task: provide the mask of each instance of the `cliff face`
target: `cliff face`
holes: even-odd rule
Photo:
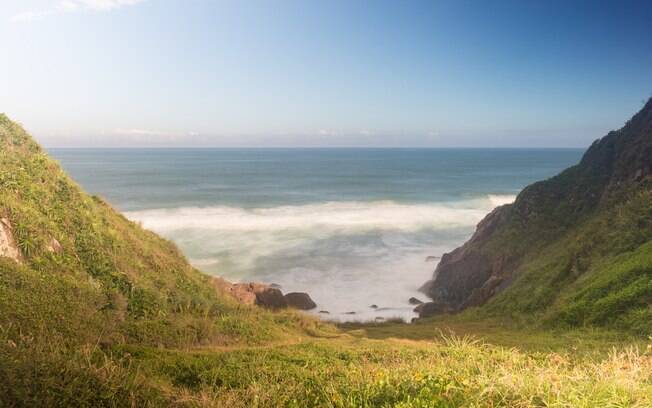
[[[532,184],[522,191],[513,204],[498,207],[480,222],[474,235],[462,246],[443,256],[432,278],[420,289],[435,301],[458,311],[467,307],[482,305],[499,293],[510,291],[515,280],[537,280],[537,265],[541,264],[542,273],[551,276],[545,283],[552,286],[574,282],[582,275],[592,271],[591,267],[596,259],[611,256],[637,248],[652,238],[652,208],[650,204],[650,181],[652,173],[652,98],[622,129],[610,133],[592,144],[578,164],[550,179]],[[553,267],[543,257],[550,248],[563,242],[568,244],[552,256],[564,260]],[[544,309],[555,302],[556,295],[552,293],[552,299],[540,303]],[[617,244],[610,245],[608,241],[613,234],[618,234]],[[528,296],[525,292],[518,296]]]
[[[420,289],[436,302],[444,304],[454,310],[458,310],[470,304],[480,304],[490,297],[502,281],[503,266],[501,260],[494,261],[491,256],[480,249],[491,237],[495,230],[503,224],[511,212],[511,205],[507,204],[496,208],[481,221],[471,239],[462,246],[449,253],[443,255],[436,269],[433,280],[428,281]]]

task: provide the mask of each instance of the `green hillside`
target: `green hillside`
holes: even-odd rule
[[[436,272],[437,278],[424,289],[435,299],[458,309],[487,304],[478,310],[466,312],[486,316],[506,316],[559,326],[604,326],[621,329],[630,329],[642,334],[652,333],[652,99],[621,130],[611,132],[590,147],[579,164],[550,179],[525,187],[513,204],[500,207],[480,225],[476,234],[467,244],[444,257]]]
[[[192,268],[174,245],[124,218],[100,198],[86,195],[19,126],[0,114],[0,407],[339,407],[431,407],[652,406],[652,343],[645,337],[609,330],[545,330],[466,315],[447,316],[410,324],[401,323],[330,325],[291,311],[270,312],[257,307],[241,305],[217,291],[211,279]],[[610,315],[597,314],[594,299],[599,296],[608,311],[628,300],[628,310],[640,310],[647,288],[641,268],[649,267],[649,243],[589,262],[597,272],[582,275],[584,291],[576,291],[555,314],[569,325],[579,325],[588,320],[621,322]],[[620,243],[618,235],[605,235],[601,248],[608,250],[644,240],[632,226],[631,212],[644,215],[641,222],[647,222],[649,203],[632,192],[632,201],[614,214],[620,229],[633,235]],[[528,288],[530,281],[523,281],[488,306],[494,311],[511,309],[506,296]],[[583,234],[595,234],[591,228],[602,231],[600,224],[582,224]],[[543,295],[520,299],[519,311]],[[617,294],[617,302],[610,304],[604,292]],[[627,319],[640,321],[635,312],[620,323],[632,326]]]
[[[1,387],[20,389],[13,381],[40,381],[40,376],[24,378],[32,364],[48,363],[33,361],[32,347],[52,347],[64,354],[90,344],[108,348],[112,345],[134,343],[156,347],[183,348],[237,344],[260,344],[281,341],[291,334],[315,329],[320,324],[291,313],[270,313],[258,308],[243,306],[216,291],[209,278],[192,268],[174,245],[123,217],[100,198],[88,196],[46,154],[19,125],[0,114],[0,217],[8,224],[20,254],[19,263],[7,257],[0,257],[0,336],[2,346],[20,344],[27,346],[23,355],[15,355],[13,378],[3,378]],[[67,369],[53,365],[52,370]]]

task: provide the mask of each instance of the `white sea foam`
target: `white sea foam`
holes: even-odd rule
[[[328,318],[351,320],[398,316],[408,319],[414,315],[407,301],[411,296],[424,297],[416,289],[431,276],[434,264],[425,262],[426,256],[439,255],[464,241],[484,215],[497,205],[513,201],[514,196],[491,195],[485,197],[457,202],[422,204],[409,204],[390,201],[352,202],[338,202],[250,209],[223,206],[144,210],[125,213],[129,218],[175,241],[195,266],[209,273],[218,274],[233,280],[254,280],[280,284],[284,291],[305,291],[311,294],[320,309],[330,310]],[[378,311],[368,308],[372,303],[386,309]],[[345,312],[357,312],[351,316]]]
[[[509,204],[514,202],[516,198],[516,195],[507,195],[489,194],[488,197],[491,202],[494,206],[498,206],[506,204]]]
[[[385,229],[409,231],[424,228],[442,229],[474,224],[496,205],[513,201],[513,196],[489,195],[487,200],[473,200],[444,204],[402,204],[390,201],[358,202],[332,202],[317,204],[250,209],[223,206],[207,207],[187,207],[171,209],[159,209],[130,212],[126,213],[127,217],[142,223],[145,228],[163,232],[187,229],[233,231],[241,231],[308,230],[318,228],[330,228],[340,230],[362,230]]]

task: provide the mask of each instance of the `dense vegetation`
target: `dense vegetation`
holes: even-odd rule
[[[0,218],[8,219],[21,254],[20,262],[0,257],[0,406],[229,406],[233,407],[320,406],[414,407],[467,406],[652,406],[652,354],[647,337],[600,329],[542,331],[538,328],[520,327],[515,320],[479,320],[484,310],[410,324],[351,325],[336,327],[290,311],[271,312],[237,303],[217,291],[209,278],[191,268],[173,244],[125,219],[100,198],[85,195],[19,126],[0,114]],[[630,246],[616,256],[585,260],[596,270],[570,282],[578,287],[549,315],[556,326],[584,325],[588,322],[614,327],[627,326],[644,333],[648,326],[632,324],[643,320],[650,282],[650,244]],[[631,222],[647,222],[650,198],[632,191],[632,202],[613,212],[624,233],[639,234]],[[603,236],[606,244],[575,242],[575,252],[581,254],[586,245],[601,245],[606,249],[645,238],[620,239],[621,235]],[[545,293],[514,300],[521,311],[546,300]],[[493,311],[510,308],[507,296],[491,305]],[[530,290],[536,283],[526,280],[514,284],[515,290]],[[588,223],[582,233],[599,236],[592,231]],[[573,245],[571,241],[559,243],[561,249]],[[640,214],[638,221],[627,214]]]
[[[492,230],[466,244],[458,257],[447,265],[447,277],[466,272],[472,277],[479,258],[488,269],[487,277],[477,277],[473,290],[467,287],[454,293],[468,299],[476,295],[475,305],[487,302],[481,309],[469,312],[486,316],[505,316],[534,323],[543,321],[547,326],[598,326],[630,330],[646,336],[652,332],[652,99],[621,129],[610,133],[592,145],[578,164],[551,178],[526,187],[519,195],[514,204],[502,207]]]
[[[641,334],[652,334],[652,99],[644,108],[621,129],[596,142],[586,153],[581,163],[548,181],[531,186],[523,192],[515,204],[513,221],[487,248],[501,247],[528,246],[515,249],[520,259],[514,284],[490,303],[485,310],[501,314],[506,312],[542,315],[549,325],[579,325],[604,326],[635,331]]]

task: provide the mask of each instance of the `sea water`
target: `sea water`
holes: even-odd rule
[[[336,320],[376,320],[398,317],[408,320],[415,315],[407,299],[411,297],[428,300],[416,290],[431,277],[440,256],[463,243],[472,233],[477,222],[496,206],[511,202],[526,184],[550,177],[580,160],[580,149],[51,149],[51,153],[88,192],[100,195],[129,218],[175,242],[196,268],[232,281],[256,281],[279,284],[284,292],[308,292],[318,306],[313,312],[324,318]]]

